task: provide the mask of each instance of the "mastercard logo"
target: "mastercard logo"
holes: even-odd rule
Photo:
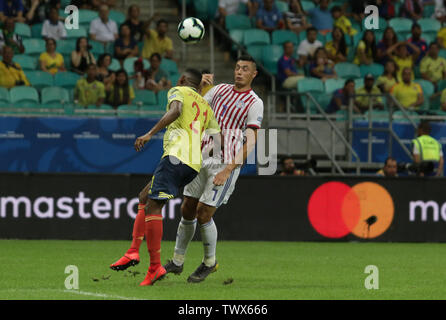
[[[394,205],[393,200],[387,190],[380,185],[372,182],[365,182],[357,184],[352,187],[340,182],[328,182],[318,187],[311,196],[308,205],[308,215],[310,223],[317,232],[323,236],[329,238],[341,238],[351,233],[360,238],[368,239],[377,237],[384,233],[390,226],[392,222],[394,214]]]

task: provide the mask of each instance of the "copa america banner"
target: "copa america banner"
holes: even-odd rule
[[[446,179],[430,178],[401,178],[389,179],[374,177],[340,178],[309,177],[245,176],[239,178],[235,191],[228,204],[218,208],[215,218],[221,240],[276,241],[352,241],[441,242],[446,241]],[[121,240],[130,239],[133,222],[137,213],[138,193],[150,180],[150,176],[134,175],[68,174],[18,174],[11,173],[0,175],[0,238],[35,239],[110,239]],[[169,201],[163,210],[164,240],[174,240],[179,220],[182,198],[178,197]]]
[[[143,151],[139,153],[135,152],[133,145],[136,138],[145,133],[156,124],[157,119],[139,118],[121,118],[111,117],[99,118],[27,117],[0,117],[0,171],[7,172],[83,172],[106,173],[139,173],[144,174],[153,173],[162,154],[162,140],[164,131],[157,134],[145,147]],[[256,168],[255,164],[245,165],[241,174],[256,174]]]

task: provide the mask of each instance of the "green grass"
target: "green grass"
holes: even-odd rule
[[[444,244],[421,243],[417,244],[389,243],[320,243],[298,242],[219,242],[217,255],[220,266],[218,272],[211,274],[205,282],[198,284],[186,283],[187,276],[201,263],[202,247],[200,242],[193,242],[189,249],[183,273],[179,276],[172,275],[150,287],[139,287],[147,269],[148,257],[144,242],[141,249],[141,263],[129,270],[141,272],[135,276],[127,271],[115,272],[107,267],[122,255],[129,245],[129,241],[58,241],[0,240],[0,299],[183,299],[221,299],[225,300],[240,299],[402,299],[446,299],[446,257]],[[64,272],[67,265],[76,265],[79,271],[79,290],[75,292],[66,292],[64,283],[67,276]],[[367,275],[363,271],[367,265],[376,265],[379,269],[379,290],[366,290],[363,284]],[[162,242],[162,262],[171,257],[174,242]],[[229,278],[233,279],[232,284],[222,284]],[[106,281],[101,278],[110,276]]]

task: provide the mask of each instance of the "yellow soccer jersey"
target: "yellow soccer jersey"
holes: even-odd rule
[[[182,162],[197,171],[200,171],[202,159],[201,147],[201,143],[204,132],[207,128],[209,134],[214,134],[220,132],[220,128],[212,110],[208,103],[197,91],[190,87],[182,86],[177,86],[169,90],[167,109],[172,101],[179,101],[183,103],[181,115],[167,127],[167,131],[165,132],[163,144],[164,152],[162,157],[169,155],[176,157]]]

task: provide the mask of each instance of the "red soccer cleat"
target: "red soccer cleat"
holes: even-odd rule
[[[148,271],[146,276],[143,282],[140,283],[140,286],[147,286],[152,285],[157,281],[163,279],[166,274],[167,273],[164,267],[160,265],[160,267],[155,270],[156,271],[150,272]]]
[[[113,270],[114,270],[118,271],[127,269],[128,267],[137,265],[140,261],[139,257],[139,253],[135,252],[136,253],[127,253],[116,262],[109,266]]]

